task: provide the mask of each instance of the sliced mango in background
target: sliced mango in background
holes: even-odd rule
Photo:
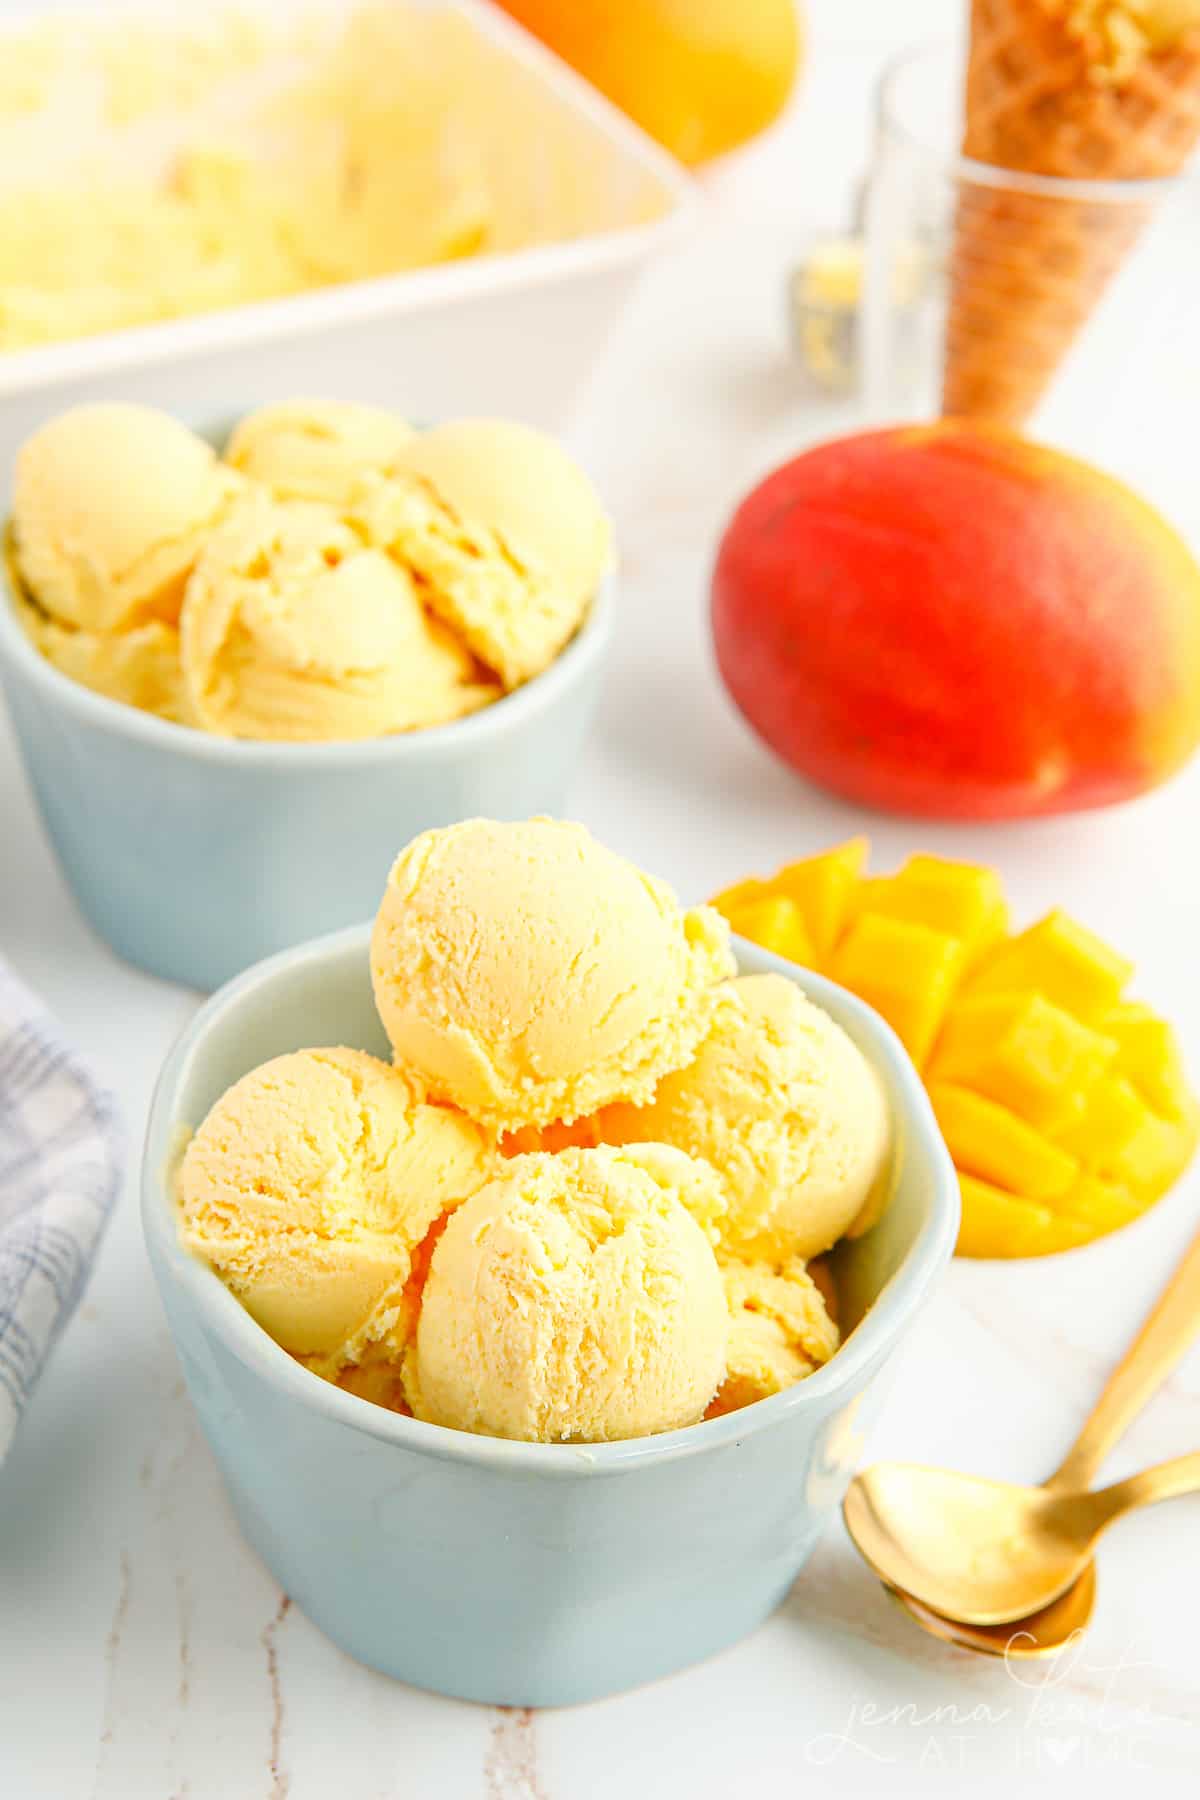
[[[873,901],[875,894],[886,888],[893,878],[884,876],[864,876],[858,883],[850,899],[845,925],[846,929],[861,914],[874,910]]]
[[[1084,1093],[1116,1057],[1116,1041],[1094,1032],[1037,992],[964,998],[949,1013],[930,1071],[935,1078],[968,1086],[1009,1108],[1036,1129],[1051,1132],[1064,1127],[1082,1111]]]
[[[1084,1114],[1056,1137],[1059,1144],[1077,1154],[1090,1172],[1152,1198],[1165,1193],[1186,1166],[1196,1146],[1196,1122],[1193,1108],[1183,1120],[1160,1117],[1127,1078],[1114,1072],[1098,1080],[1087,1095]]]
[[[1194,1103],[1173,1027],[1143,1003],[1124,1002],[1106,1012],[1097,1022],[1098,1028],[1118,1042],[1116,1069],[1130,1080],[1156,1112],[1170,1119],[1185,1119],[1192,1110]]]
[[[857,917],[828,964],[831,976],[876,1008],[894,1029],[919,1068],[923,1064],[939,1030],[964,963],[963,945],[956,939],[922,925],[872,912]]]
[[[937,1120],[956,1167],[961,1171],[1037,1201],[1049,1200],[1069,1189],[1079,1175],[1079,1162],[1067,1150],[1053,1143],[1012,1112],[991,1099],[959,1085],[931,1080],[927,1087]]]
[[[1149,1202],[1117,1184],[1103,1181],[1092,1175],[1082,1175],[1069,1191],[1055,1201],[1055,1211],[1060,1217],[1072,1220],[1088,1228],[1089,1236],[1102,1235],[1130,1223],[1144,1212]]]
[[[821,959],[827,957],[840,935],[849,916],[850,903],[866,860],[870,845],[865,837],[856,837],[826,852],[783,866],[773,880],[774,887],[795,901],[803,914],[816,955]]]
[[[1133,972],[1133,965],[1066,913],[1056,910],[1021,934],[998,945],[972,975],[967,985],[969,993],[1035,992],[1083,1020],[1114,1007]]]
[[[1128,1080],[1116,1073],[1109,1073],[1098,1079],[1087,1093],[1080,1114],[1055,1134],[1056,1142],[1085,1162],[1090,1169],[1102,1172],[1112,1165],[1126,1145],[1153,1116],[1145,1102]]]
[[[873,912],[918,923],[960,940],[969,958],[1003,936],[1007,926],[1007,907],[998,875],[991,869],[921,854],[912,855],[894,876],[863,882],[858,913]]]
[[[768,883],[757,877],[752,877],[731,885],[712,897],[708,903],[730,921],[734,912],[744,903],[769,894],[771,889]]]
[[[1036,1255],[1054,1219],[1047,1205],[1006,1193],[991,1184],[966,1174],[960,1174],[962,1217],[955,1253],[966,1257],[982,1258]]]
[[[964,1212],[958,1252],[971,1256],[1033,1256],[1066,1250],[1130,1223],[1174,1182],[1195,1152],[1200,1134],[1200,1104],[1191,1092],[1175,1033],[1148,1005],[1120,999],[1133,965],[1063,911],[1055,911],[1019,935],[1009,936],[1004,894],[995,871],[930,855],[913,854],[894,876],[866,876],[867,840],[858,838],[784,867],[776,877],[739,882],[714,901],[739,932],[808,967],[821,967],[879,1011],[897,1032],[925,1077],[937,1118],[960,1176]]]
[[[732,930],[772,952],[810,968],[815,960],[813,944],[799,906],[791,897],[778,893],[770,893],[758,898],[751,898],[736,904],[727,915]]]
[[[1010,1258],[1054,1254],[1081,1245],[1098,1233],[1083,1220],[1063,1215],[1036,1201],[1010,1194],[968,1175],[960,1175],[962,1218],[955,1254],[973,1258]]]
[[[1171,1188],[1187,1166],[1196,1149],[1197,1135],[1194,1122],[1170,1121],[1148,1112],[1137,1133],[1127,1141],[1108,1168],[1101,1166],[1098,1173],[1111,1175],[1148,1201],[1158,1199]]]
[[[1104,1232],[1084,1220],[1059,1213],[1053,1213],[1050,1225],[1035,1248],[1025,1254],[1041,1256],[1060,1253],[1079,1247],[1092,1241]]]

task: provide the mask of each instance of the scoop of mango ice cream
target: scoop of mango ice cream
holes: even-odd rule
[[[156,618],[112,634],[65,627],[24,600],[17,589],[18,618],[30,639],[43,656],[65,676],[105,697],[179,723],[188,722],[179,653],[179,634],[176,627]]]
[[[714,983],[734,971],[727,926],[710,908],[682,911],[672,891],[601,845],[580,825],[540,818],[513,824],[478,819],[422,834],[402,851],[390,873],[371,941],[371,969],[377,1007],[398,1061],[423,1081],[431,1097],[452,1103],[499,1131],[574,1119],[622,1095],[647,1101],[666,1072],[687,1063],[709,1025]]]
[[[235,472],[220,463],[211,447],[166,414],[142,406],[108,403],[76,407],[53,418],[24,443],[16,458],[12,510],[13,553],[26,595],[47,618],[66,629],[103,634],[121,632],[155,619],[176,624],[186,584],[204,539],[244,483]]]
[[[1200,28],[1200,0],[1122,0],[1112,10],[1124,10],[1141,26],[1155,49],[1167,48],[1190,31]]]
[[[309,502],[281,503],[258,495],[236,508],[210,535],[188,583],[181,619],[181,658],[188,705],[196,722],[217,735],[284,741],[347,740],[446,723],[498,697],[498,689],[479,678],[474,661],[443,626],[426,615],[410,575],[378,551],[367,550],[332,510]]]
[[[730,1204],[721,1242],[733,1256],[772,1262],[817,1255],[830,1247],[878,1197],[888,1160],[889,1122],[886,1100],[878,1077],[845,1032],[784,976],[769,974],[740,977],[718,990],[708,1032],[690,1065],[665,1076],[649,1104],[618,1103],[602,1111],[595,1122],[598,1138],[611,1143],[663,1142],[707,1160],[723,1180]]]
[[[323,1047],[280,1056],[247,1074],[216,1103],[186,1148],[176,1184],[182,1235],[189,1248],[209,1262],[251,1315],[286,1351],[305,1358],[317,1372],[331,1377],[374,1347],[398,1354],[410,1332],[415,1301],[406,1289],[420,1245],[442,1213],[481,1187],[495,1162],[488,1140],[468,1119],[450,1109],[427,1105],[406,1076],[362,1051]]]
[[[791,1257],[778,1264],[721,1259],[721,1275],[730,1316],[725,1378],[706,1415],[712,1417],[752,1404],[799,1382],[829,1360],[839,1345],[839,1330],[830,1316],[824,1298],[800,1257]]]
[[[646,1435],[692,1424],[700,1419],[724,1376],[728,1318],[722,1282],[711,1245],[688,1202],[708,1212],[720,1202],[712,1172],[677,1152],[653,1146],[628,1151],[600,1149],[516,1157],[451,1217],[433,1251],[416,1332],[405,1361],[406,1392],[415,1417],[484,1435],[527,1440],[594,1442]]]
[[[11,131],[5,183],[0,190],[0,350],[148,323],[401,271],[511,244],[511,232],[493,218],[508,188],[529,189],[520,145],[496,178],[487,153],[515,109],[487,39],[456,12],[386,1],[318,9],[298,5],[135,8],[126,15],[107,7],[80,9],[67,30],[47,20],[24,28],[7,19],[0,73],[0,116]],[[599,201],[588,196],[587,163],[567,138],[563,168],[525,200],[519,243],[570,235],[579,211],[590,228]],[[525,126],[544,152],[545,120]]]
[[[348,509],[371,543],[385,549],[422,580],[428,604],[509,689],[545,670],[578,628],[612,559],[612,528],[587,477],[554,440],[526,426],[494,419],[450,422],[411,437],[384,472],[365,475]]]
[[[361,475],[372,469],[385,467],[414,435],[413,428],[395,414],[374,406],[316,399],[299,399],[258,409],[239,421],[225,449],[225,460],[242,474],[268,488],[277,498],[308,500],[339,506],[348,502]]]
[[[335,1384],[342,1390],[370,1403],[407,1416],[412,1416],[404,1390],[401,1362],[385,1352],[379,1354],[369,1351],[361,1362],[348,1365],[336,1373]]]
[[[1099,76],[1122,80],[1134,73],[1147,55],[1170,50],[1190,32],[1200,29],[1200,0],[1043,0],[1046,10],[1062,19],[1069,33],[1081,41]]]

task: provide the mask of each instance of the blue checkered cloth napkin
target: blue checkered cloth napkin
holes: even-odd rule
[[[98,1084],[82,1059],[64,1042],[54,1020],[0,958],[0,1463],[4,1459],[18,1422],[55,1339],[78,1304],[119,1187],[123,1159],[120,1127],[113,1098]]]

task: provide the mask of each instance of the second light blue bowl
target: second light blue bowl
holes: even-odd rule
[[[213,1272],[181,1247],[172,1198],[172,1165],[183,1137],[228,1086],[262,1060],[299,1047],[340,1043],[388,1054],[372,1000],[365,927],[274,958],[227,987],[201,1011],[168,1059],[154,1099],[144,1166],[144,1222],[149,1252],[191,1396],[221,1467],[242,1529],[287,1593],[332,1639],[364,1663],[423,1688],[492,1704],[543,1706],[592,1699],[680,1669],[743,1636],[777,1607],[843,1496],[883,1390],[877,1378],[929,1296],[952,1251],[958,1222],[958,1184],[919,1079],[892,1031],[864,1004],[820,977],[805,975],[804,990],[849,1031],[885,1080],[896,1131],[890,1202],[877,1226],[834,1252],[847,1341],[828,1365],[795,1387],[738,1413],[652,1438],[587,1446],[537,1445],[472,1436],[400,1416],[337,1389],[297,1365],[254,1323]],[[763,951],[739,945],[742,970],[795,971]]]
[[[424,830],[478,815],[510,820],[560,810],[594,710],[611,627],[612,593],[605,585],[575,638],[544,673],[488,708],[446,726],[356,743],[275,744],[225,739],[179,726],[92,693],[54,669],[29,642],[7,593],[0,594],[0,674],[30,781],[67,880],[89,922],[123,958],[159,976],[209,990],[267,955],[373,914],[396,847]]]

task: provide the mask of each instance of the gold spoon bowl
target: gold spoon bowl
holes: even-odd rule
[[[1088,1565],[1098,1538],[1128,1511],[1200,1489],[1200,1452],[1162,1464],[1097,1491],[1026,1487],[912,1465],[879,1464],[854,1479],[844,1504],[845,1522],[862,1556],[885,1582],[935,1612],[971,1625],[1000,1626],[1045,1608],[1070,1588]]]
[[[1024,1617],[1001,1625],[973,1625],[947,1618],[899,1589],[889,1588],[888,1593],[922,1629],[950,1644],[1010,1661],[1050,1657],[1059,1653],[1086,1630],[1094,1609],[1096,1588],[1094,1563],[1089,1563],[1070,1588],[1050,1605]]]
[[[880,1464],[854,1478],[844,1504],[847,1526],[860,1551],[911,1616],[934,1635],[992,1654],[1049,1655],[1089,1623],[1096,1586],[1089,1558],[1096,1537],[1128,1508],[1189,1490],[1195,1458],[1185,1458],[1093,1496],[1085,1491],[1108,1453],[1200,1332],[1200,1232],[1196,1234],[1137,1336],[1113,1372],[1066,1460],[1041,1488],[1021,1487],[906,1465]]]

